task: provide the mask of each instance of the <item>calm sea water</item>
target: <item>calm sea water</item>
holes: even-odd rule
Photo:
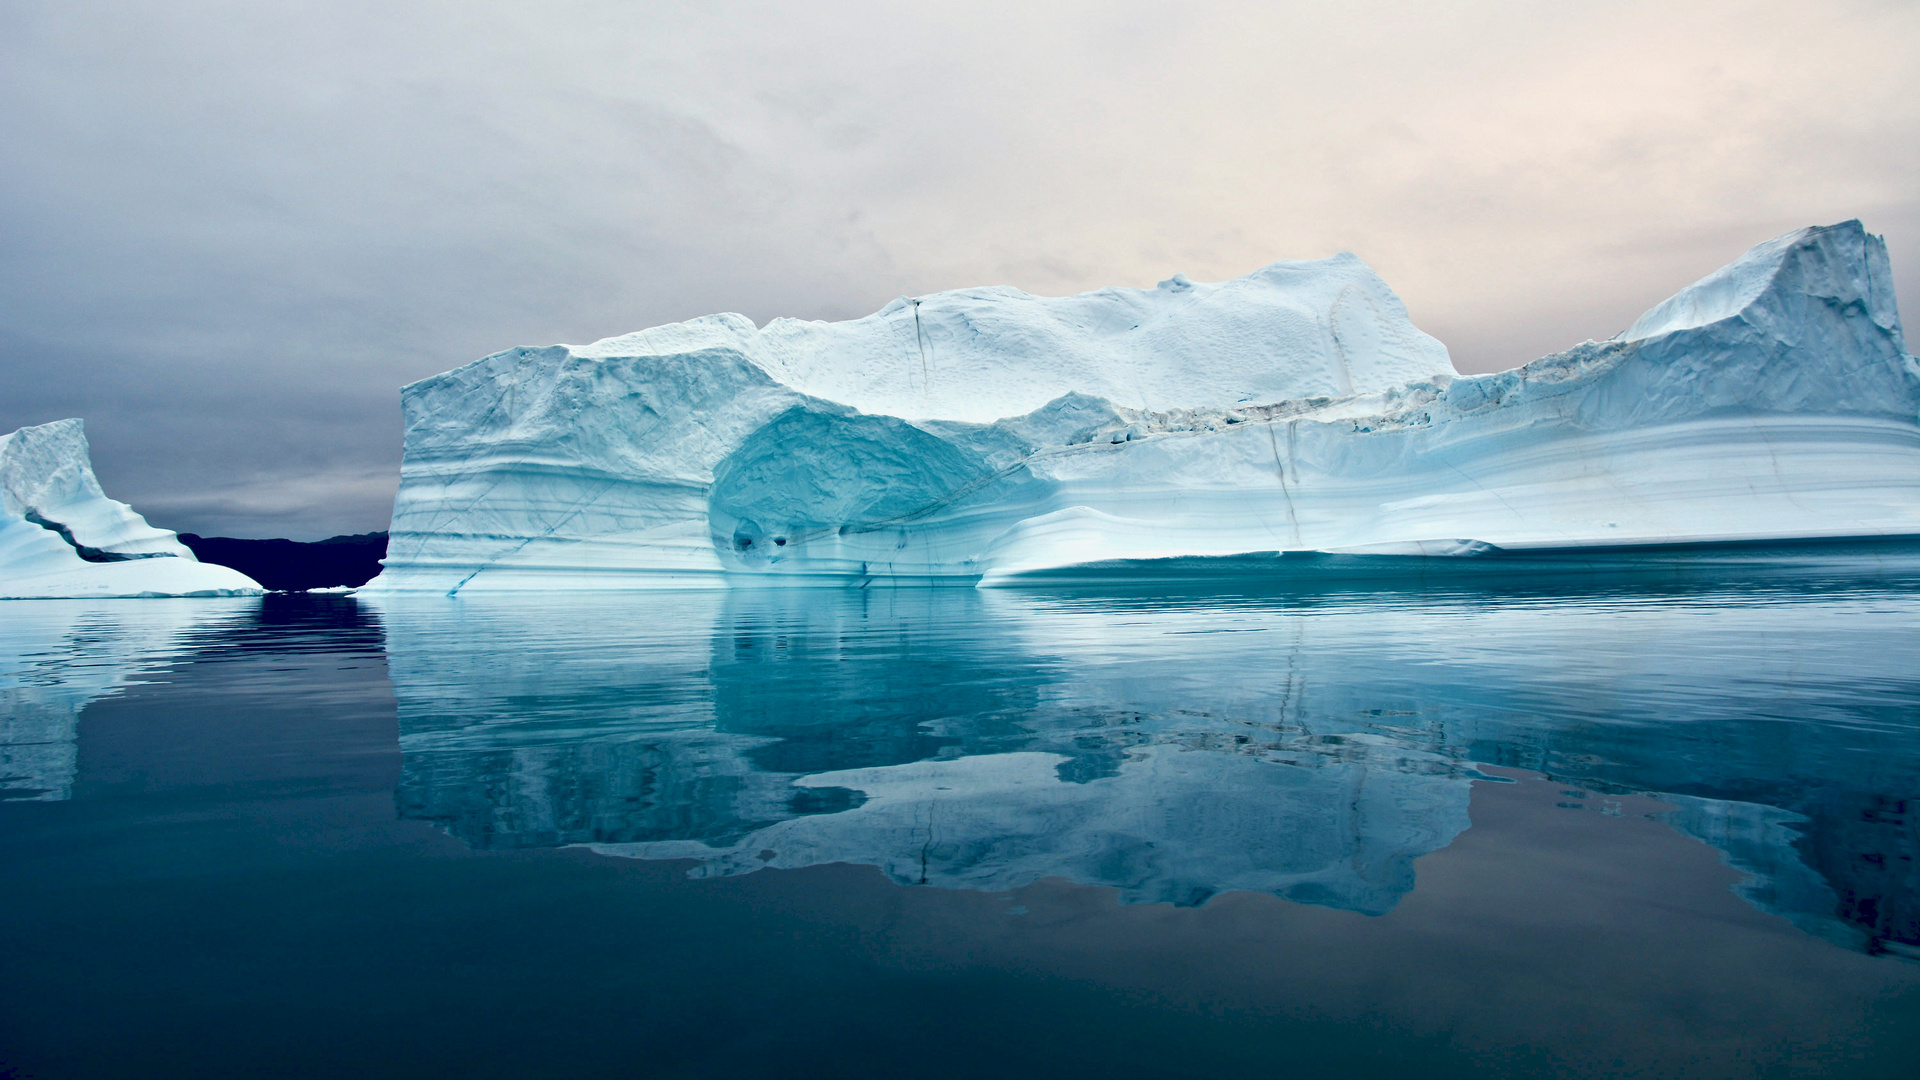
[[[1147,591],[826,590],[366,603],[347,597],[10,604],[0,626],[0,1077],[1152,1076],[1916,1076],[1920,1059],[1920,591],[1905,575],[1850,566],[1771,581],[1637,577],[1265,591],[1226,583]]]

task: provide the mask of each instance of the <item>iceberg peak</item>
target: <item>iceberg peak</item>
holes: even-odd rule
[[[1889,332],[1904,352],[1904,338],[1896,308],[1889,260],[1883,237],[1868,233],[1858,219],[1829,226],[1803,228],[1755,246],[1734,262],[1697,281],[1644,314],[1617,340],[1636,341],[1706,326],[1762,309],[1776,309],[1791,296],[1814,296],[1840,307],[1857,304],[1873,324]]]

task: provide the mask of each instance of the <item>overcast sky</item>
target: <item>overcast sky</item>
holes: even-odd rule
[[[398,386],[515,344],[575,343],[713,312],[854,318],[898,295],[1001,282],[1046,295],[1188,276],[1221,281],[1275,260],[1355,251],[1383,275],[1464,372],[1499,370],[1626,327],[1640,311],[1774,234],[1858,216],[1889,239],[1904,311],[1920,311],[1920,3],[1887,2],[1451,2],[908,4],[433,3],[0,2],[0,428],[85,416],[103,485],[161,526],[210,534],[310,537],[385,528],[398,471]]]

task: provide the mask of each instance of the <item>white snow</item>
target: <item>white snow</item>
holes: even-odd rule
[[[264,592],[255,581],[230,568],[200,563],[171,531],[154,528],[128,505],[106,498],[92,470],[82,420],[70,419],[16,430],[0,438],[0,599],[95,597],[257,595]]]
[[[1904,348],[1883,241],[1853,222],[1780,236],[1647,313],[1626,333],[1495,375],[1457,377],[1439,344],[1413,327],[1398,299],[1355,257],[1277,264],[1233,282],[1040,298],[1007,289],[972,289],[901,301],[853,323],[751,322],[718,315],[574,348],[515,349],[405,388],[406,455],[386,569],[368,591],[454,591],[936,580],[992,584],[1105,563],[1287,551],[1463,558],[1505,550],[1920,534],[1920,365]]]
[[[742,315],[721,315],[604,340],[569,351],[581,358],[664,356],[717,347],[737,350],[778,381],[804,394],[845,404],[865,412],[909,418],[988,422],[1033,411],[1065,393],[1077,392],[1135,409],[1230,408],[1241,404],[1372,392],[1452,372],[1446,348],[1411,325],[1400,299],[1359,258],[1342,255],[1318,262],[1278,262],[1245,277],[1220,284],[1192,283],[1179,274],[1151,290],[1109,288],[1067,298],[1044,298],[1006,287],[968,289],[893,301],[871,317],[839,323],[777,319],[758,332]]]

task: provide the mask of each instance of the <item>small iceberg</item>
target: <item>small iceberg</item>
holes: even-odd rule
[[[199,562],[171,531],[152,527],[127,504],[107,499],[94,475],[81,419],[70,419],[20,429],[0,437],[0,599],[249,596],[265,592],[256,581],[230,568]]]

